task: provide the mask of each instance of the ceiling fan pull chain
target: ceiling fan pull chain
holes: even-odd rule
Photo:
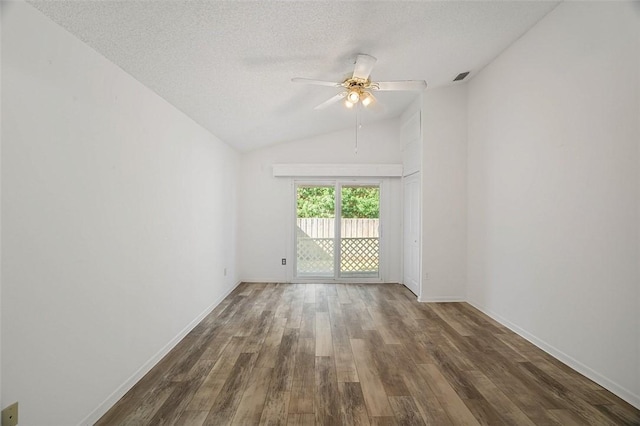
[[[356,104],[356,119],[355,140],[355,155],[357,155],[358,151],[358,144],[360,124],[360,104]]]

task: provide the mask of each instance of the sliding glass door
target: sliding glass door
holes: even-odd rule
[[[335,186],[317,185],[296,185],[296,225],[294,230],[296,238],[296,276],[303,278],[311,277],[326,278],[333,278],[335,274],[335,199],[336,195]]]
[[[379,278],[380,240],[379,230],[380,216],[380,183],[356,183],[338,182],[314,183],[297,183],[296,188],[296,221],[295,225],[296,269],[296,277],[304,279],[340,279]]]

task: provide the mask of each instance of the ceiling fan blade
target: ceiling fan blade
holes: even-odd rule
[[[375,57],[365,54],[359,54],[356,59],[353,77],[358,79],[367,80],[377,60]]]
[[[399,81],[377,82],[371,85],[373,89],[380,91],[418,91],[426,89],[427,83],[423,80],[409,80],[405,81]]]
[[[342,99],[347,95],[347,92],[341,92],[324,102],[313,108],[317,110],[323,109],[335,103],[336,103]]]
[[[327,81],[319,80],[304,78],[292,78],[291,81],[295,83],[299,83],[317,85],[333,87],[341,87],[342,83],[331,82]]]

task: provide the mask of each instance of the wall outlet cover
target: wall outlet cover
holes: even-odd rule
[[[16,426],[18,423],[18,402],[16,402],[2,410],[1,423],[2,426]]]

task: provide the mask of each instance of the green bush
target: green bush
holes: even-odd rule
[[[334,217],[335,205],[335,191],[334,187],[299,187],[297,191],[297,216],[300,218],[327,218]],[[342,187],[342,218],[379,218],[379,187]]]

